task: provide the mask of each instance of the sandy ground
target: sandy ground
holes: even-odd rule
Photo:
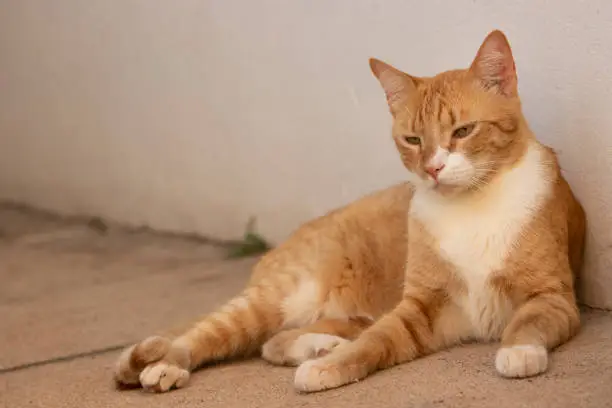
[[[221,247],[192,240],[113,228],[106,230],[99,225],[58,219],[14,208],[0,208],[0,407],[219,407],[500,407],[612,407],[612,314],[590,310],[584,313],[584,328],[578,337],[555,352],[550,370],[540,377],[524,380],[505,380],[496,376],[493,365],[495,345],[471,345],[460,347],[381,372],[359,383],[322,393],[301,396],[292,389],[293,369],[272,367],[257,359],[211,367],[194,374],[187,388],[162,395],[147,394],[139,390],[116,391],[111,381],[111,367],[121,347],[154,331],[197,316],[216,307],[242,287],[256,259],[226,261]]]

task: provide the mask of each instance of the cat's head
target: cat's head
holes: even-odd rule
[[[446,71],[432,77],[417,77],[406,74],[383,62],[375,59],[370,60],[371,69],[384,89],[393,119],[392,134],[405,167],[410,171],[412,182],[419,188],[428,188],[445,195],[477,190],[486,185],[503,169],[515,163],[524,153],[530,133],[526,131],[517,89],[517,79],[514,61],[509,43],[501,31],[493,31],[485,39],[469,69]]]

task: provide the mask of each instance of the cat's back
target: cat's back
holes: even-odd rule
[[[349,204],[331,211],[324,215],[306,223],[299,228],[287,242],[299,242],[303,240],[307,240],[311,237],[325,237],[333,241],[350,251],[352,246],[371,245],[375,242],[391,240],[395,241],[406,234],[408,213],[413,193],[413,189],[409,183],[401,183],[373,192],[358,199]]]

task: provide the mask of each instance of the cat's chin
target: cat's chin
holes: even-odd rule
[[[460,185],[455,184],[435,183],[435,182],[428,186],[427,185],[427,189],[435,193],[445,197],[451,197],[461,195],[466,191],[465,187]]]
[[[463,194],[464,192],[468,191],[468,187],[466,185],[456,182],[454,183],[442,181],[437,181],[430,177],[422,177],[413,173],[409,173],[408,181],[418,190],[426,191],[438,194],[442,196],[446,196],[450,197]]]
[[[437,182],[429,178],[425,179],[416,177],[409,180],[414,186],[418,190],[425,191],[436,194],[446,197],[451,197],[457,195],[459,195],[466,190],[463,186],[455,184]]]

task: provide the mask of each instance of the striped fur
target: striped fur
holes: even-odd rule
[[[392,133],[410,181],[379,191],[302,226],[288,240],[260,259],[244,292],[178,335],[152,336],[122,353],[115,368],[115,382],[161,392],[186,385],[192,370],[208,362],[259,352],[272,364],[297,365],[295,389],[307,392],[333,388],[361,379],[375,371],[406,362],[468,340],[501,341],[494,365],[502,377],[525,377],[541,373],[548,367],[548,351],[570,339],[579,330],[579,316],[574,293],[574,279],[581,268],[586,224],[584,211],[561,174],[554,152],[537,141],[523,118],[516,88],[516,75],[511,50],[502,32],[496,31],[487,36],[470,69],[445,72],[431,78],[414,78],[378,60],[371,60],[372,69],[384,89],[394,121]]]

